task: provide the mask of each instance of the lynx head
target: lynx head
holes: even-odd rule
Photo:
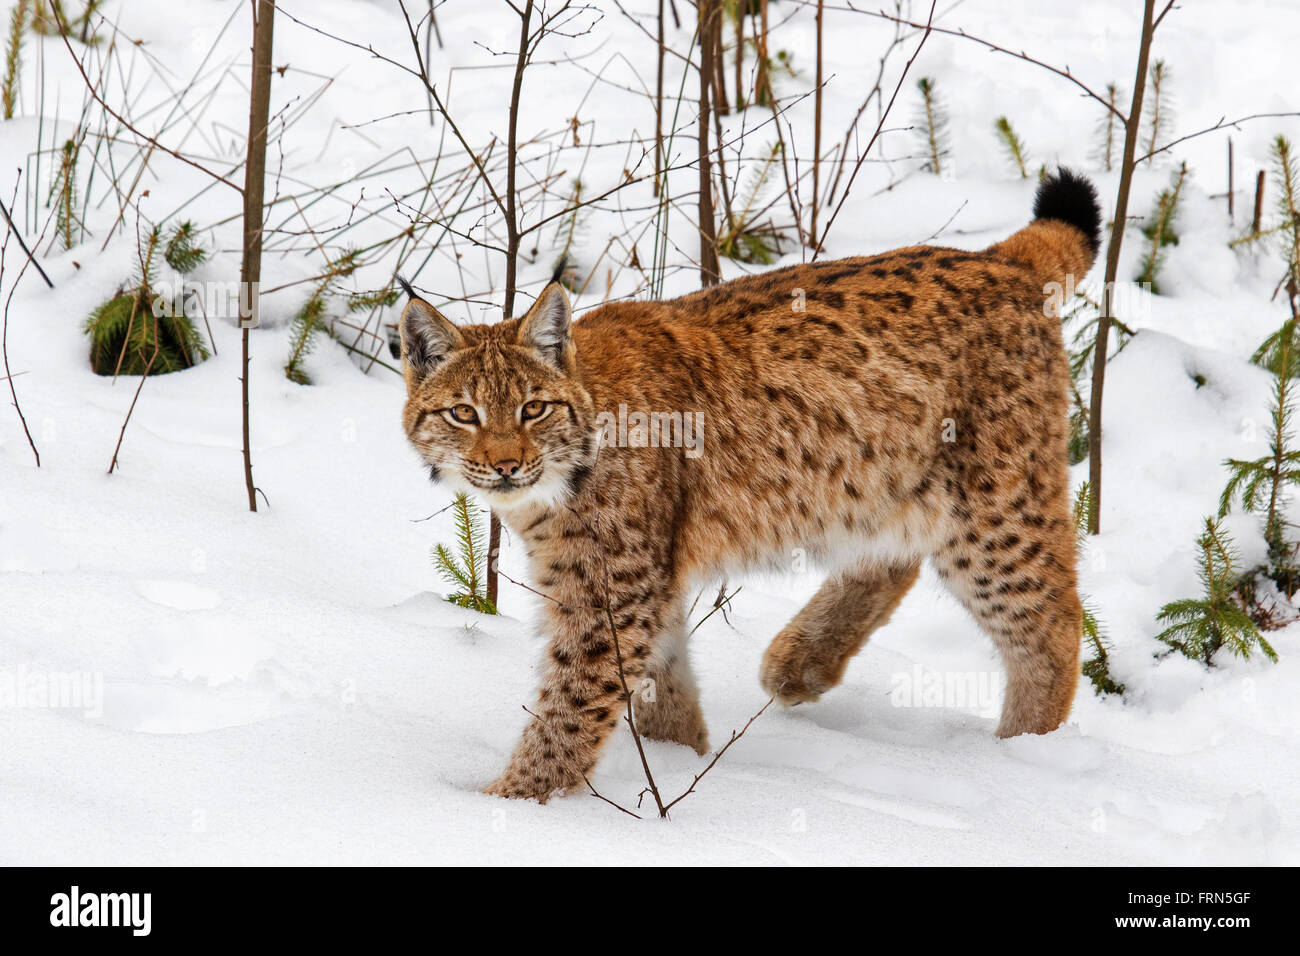
[[[408,389],[403,421],[408,437],[437,480],[481,497],[492,507],[509,509],[527,503],[550,504],[572,492],[594,461],[597,446],[593,402],[580,381],[576,350],[571,335],[571,307],[562,285],[552,281],[525,316],[490,325],[456,327],[427,302],[413,294],[400,320],[402,366]]]

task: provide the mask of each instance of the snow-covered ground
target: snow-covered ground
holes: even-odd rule
[[[1156,610],[1197,590],[1192,542],[1225,481],[1221,459],[1263,454],[1271,378],[1245,359],[1282,320],[1278,256],[1235,254],[1226,245],[1245,226],[1246,190],[1277,132],[1300,137],[1300,122],[1259,120],[1237,130],[1238,222],[1227,222],[1224,133],[1189,141],[1175,152],[1191,171],[1178,245],[1170,250],[1160,296],[1127,294],[1125,322],[1143,328],[1107,373],[1104,531],[1083,556],[1082,586],[1107,628],[1125,698],[1097,698],[1082,679],[1070,723],[1048,737],[994,739],[1000,669],[993,647],[929,572],[821,702],[762,716],[666,823],[633,820],[584,793],[541,805],[488,798],[477,791],[500,771],[533,697],[542,647],[531,623],[536,599],[503,582],[503,617],[480,616],[445,603],[427,551],[452,535],[445,500],[409,451],[399,424],[402,382],[383,368],[364,375],[345,351],[326,341],[308,358],[311,387],[285,380],[286,319],[302,302],[304,286],[271,296],[252,347],[253,462],[266,505],[247,513],[240,456],[238,329],[214,321],[216,356],[191,370],[148,380],[126,435],[118,473],[105,474],[137,380],[100,378],[87,368],[83,317],[122,281],[136,254],[130,230],[99,250],[118,208],[109,202],[91,218],[84,246],[39,253],[56,290],[27,275],[14,298],[7,335],[14,383],[42,457],[38,470],[7,395],[0,413],[0,690],[19,688],[0,709],[0,863],[1083,863],[1300,863],[1300,828],[1290,811],[1300,794],[1300,626],[1269,635],[1282,661],[1226,659],[1215,669],[1158,653]],[[1034,184],[1010,174],[991,127],[1006,112],[1038,162],[1071,164],[1095,177],[1109,213],[1116,182],[1094,159],[1100,109],[1064,80],[961,39],[932,36],[911,74],[936,76],[949,105],[955,176],[909,175],[887,193],[885,168],[867,164],[830,237],[830,255],[870,252],[925,239],[978,249],[1026,222]],[[274,62],[290,64],[273,109],[333,78],[285,139],[285,172],[313,184],[351,175],[403,145],[428,158],[441,131],[416,114],[356,128],[377,116],[425,108],[423,90],[390,67],[281,17]],[[1300,25],[1300,6],[1259,1],[1181,4],[1161,26],[1156,45],[1174,73],[1179,133],[1226,117],[1296,108],[1278,74]],[[566,127],[575,114],[604,141],[654,128],[646,102],[623,87],[653,86],[653,46],[611,3],[591,34],[543,49],[579,62],[536,66],[525,85],[524,133]],[[1094,86],[1131,83],[1136,5],[1118,0],[1070,4],[970,0],[940,5],[942,21],[1068,66]],[[819,582],[806,573],[746,580],[727,622],[715,614],[691,640],[715,745],[764,704],[756,673],[764,646]],[[510,76],[490,51],[513,49],[517,27],[504,4],[451,0],[438,9],[446,63],[499,67],[455,74],[455,110],[471,143],[502,133]],[[199,52],[239,7],[222,53],[246,68],[246,5],[229,0],[164,4],[131,0],[108,12],[155,54]],[[842,131],[868,84],[888,28],[833,8],[827,15],[827,130]],[[284,1],[284,11],[400,58],[410,55],[400,11],[389,0]],[[46,144],[56,112],[65,137],[82,102],[81,82],[58,40],[45,40]],[[37,138],[35,50],[29,46],[21,117],[0,124],[0,171],[24,166]],[[632,804],[643,783],[630,737],[620,729],[592,779],[606,796]],[[143,213],[159,219],[206,184],[199,172],[162,160],[151,167]],[[811,86],[812,10],[772,3],[800,76],[778,79],[783,94]],[[648,756],[665,791],[680,792],[707,762],[685,748],[649,742]],[[201,124],[217,148],[248,121],[237,84],[213,98]],[[987,694],[962,706],[924,706],[927,675],[966,675]],[[577,255],[590,269],[630,214],[603,210],[585,222]],[[581,175],[593,191],[618,182],[627,151],[593,150]],[[268,254],[264,287],[314,274],[320,256]],[[199,277],[225,280],[237,269],[237,220],[207,234],[223,252]],[[1130,212],[1144,215],[1173,168],[1171,159],[1138,173]],[[204,227],[237,213],[239,200],[214,188],[186,209]],[[38,690],[57,674],[85,676],[78,706],[42,706]],[[428,289],[461,290],[457,257],[444,249],[417,278]],[[501,264],[465,246],[468,291],[500,287]],[[1233,516],[1228,524],[1249,559],[1263,550],[1254,518]],[[550,269],[550,230],[523,274],[533,290]],[[885,137],[885,154],[905,158],[915,143],[905,130]],[[1132,230],[1120,276],[1135,276],[1142,237]],[[811,135],[810,100],[789,113],[795,136]],[[899,96],[900,127],[915,108],[912,78]],[[521,578],[522,559],[507,541],[503,569]],[[672,274],[669,294],[693,287],[693,272]],[[682,250],[694,247],[686,220],[672,226]],[[767,114],[754,109],[726,125],[758,124]],[[646,19],[656,4],[635,0],[624,7]],[[599,305],[603,278],[577,304]],[[377,265],[357,287],[387,282]],[[636,283],[620,276],[611,293],[629,294]],[[918,166],[900,158],[896,179]]]

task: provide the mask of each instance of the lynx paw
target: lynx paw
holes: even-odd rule
[[[799,631],[787,629],[777,635],[765,653],[760,671],[760,682],[764,689],[786,707],[818,700],[821,694],[838,683],[842,675],[844,662],[837,656],[827,655],[828,648]]]
[[[562,774],[548,768],[540,768],[534,772],[528,769],[518,769],[511,767],[482,791],[486,794],[511,799],[533,799],[544,805],[557,790],[564,790],[583,783],[581,774]]]

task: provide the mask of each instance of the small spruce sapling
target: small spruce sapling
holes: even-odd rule
[[[1080,594],[1082,610],[1082,636],[1085,647],[1091,649],[1092,655],[1082,663],[1081,672],[1092,684],[1097,694],[1124,694],[1125,686],[1112,678],[1109,671],[1109,659],[1110,643],[1094,608],[1086,596]],[[1072,510],[1077,542],[1081,550],[1087,540],[1087,530],[1089,526],[1089,510],[1092,505],[1089,482],[1084,481],[1077,492]]]
[[[1220,499],[1219,516],[1227,514],[1238,499],[1246,511],[1262,515],[1264,519],[1264,536],[1268,549],[1269,566],[1264,573],[1271,578],[1291,597],[1300,585],[1300,570],[1294,567],[1296,546],[1287,540],[1288,523],[1283,514],[1286,487],[1300,483],[1300,449],[1293,448],[1290,422],[1294,407],[1293,391],[1298,362],[1297,319],[1290,319],[1273,339],[1273,345],[1262,363],[1275,372],[1274,395],[1270,411],[1269,454],[1254,460],[1227,459],[1224,463],[1231,473]]]
[[[748,173],[748,182],[743,196],[738,196],[739,208],[732,212],[717,241],[719,254],[737,261],[771,266],[781,254],[781,245],[785,238],[771,222],[757,222],[758,216],[762,211],[761,197],[769,183],[780,154],[780,143],[773,145],[759,165]]]
[[[1170,186],[1159,193],[1153,211],[1141,230],[1149,243],[1147,251],[1143,258],[1137,281],[1143,285],[1147,285],[1153,293],[1159,294],[1158,275],[1165,262],[1164,247],[1177,244],[1179,240],[1175,228],[1183,187],[1188,173],[1184,162],[1172,177]]]
[[[948,120],[946,108],[936,91],[936,80],[931,77],[922,77],[916,85],[922,97],[916,127],[926,161],[922,169],[941,175],[949,158],[948,137]]]
[[[55,221],[56,233],[64,248],[71,249],[83,239],[85,230],[76,213],[78,204],[77,173],[80,145],[76,139],[67,139],[60,151],[60,160],[47,204],[55,206]]]
[[[1206,518],[1204,530],[1197,540],[1198,572],[1203,588],[1203,597],[1173,601],[1165,605],[1156,617],[1158,622],[1169,624],[1156,638],[1185,656],[1212,667],[1215,653],[1226,646],[1237,657],[1248,658],[1257,647],[1270,660],[1277,661],[1277,654],[1260,632],[1255,622],[1242,607],[1236,593],[1238,585],[1238,556],[1232,541],[1216,518]]]
[[[1277,176],[1282,185],[1279,206],[1281,217],[1279,228],[1283,236],[1283,246],[1286,257],[1286,274],[1284,280],[1293,317],[1300,317],[1297,301],[1300,296],[1300,167],[1294,157],[1291,144],[1286,137],[1280,135],[1275,139],[1272,149]]]
[[[1172,136],[1174,125],[1174,111],[1171,90],[1171,72],[1164,60],[1156,60],[1149,69],[1148,94],[1145,111],[1145,123],[1147,130],[1142,146],[1142,155],[1152,154],[1163,142],[1167,142]]]
[[[4,54],[4,72],[3,79],[0,83],[0,105],[3,111],[3,118],[7,120],[13,118],[18,99],[18,90],[21,67],[22,48],[25,35],[27,19],[30,12],[31,0],[19,0],[11,11],[9,28]]]
[[[1105,100],[1109,108],[1100,122],[1098,128],[1099,141],[1096,153],[1096,159],[1108,173],[1112,171],[1122,140],[1123,124],[1122,118],[1117,113],[1120,92],[1117,84],[1109,83],[1106,88]]]
[[[188,368],[209,357],[209,353],[195,326],[185,311],[183,297],[174,302],[166,302],[154,288],[159,248],[170,266],[184,275],[205,258],[207,252],[198,246],[192,225],[187,221],[165,235],[159,227],[153,227],[141,248],[142,269],[126,287],[94,310],[85,322],[85,330],[91,340],[90,359],[92,370],[101,375],[155,375]]]
[[[449,584],[458,589],[447,596],[446,600],[459,606],[487,614],[497,614],[496,608],[486,595],[486,568],[487,554],[486,533],[480,511],[470,503],[469,496],[464,492],[456,494],[452,507],[456,529],[455,553],[442,543],[433,548],[432,557],[436,569]]]
[[[306,301],[296,314],[290,326],[290,352],[284,367],[286,377],[297,384],[306,386],[312,383],[305,367],[305,360],[314,349],[318,334],[327,329],[328,301],[339,281],[353,274],[361,264],[361,250],[348,250],[327,263],[325,271]],[[356,311],[368,307],[368,303],[349,302],[350,311]]]
[[[1027,150],[1023,141],[1016,132],[1006,116],[999,116],[995,122],[995,130],[1003,146],[1012,165],[1018,172],[1022,179],[1029,177],[1026,161]]]
[[[1300,199],[1300,172],[1289,141],[1284,136],[1278,136],[1273,143],[1272,151],[1276,176],[1280,184],[1279,210],[1280,221],[1267,229],[1241,237],[1229,245],[1252,244],[1275,235],[1280,237],[1286,268],[1279,286],[1287,291],[1291,317],[1262,343],[1252,357],[1252,361],[1280,375],[1279,364],[1284,355],[1281,350],[1284,345],[1289,349],[1295,349],[1296,320],[1300,318]],[[1300,362],[1291,362],[1288,367],[1292,376],[1300,374]]]

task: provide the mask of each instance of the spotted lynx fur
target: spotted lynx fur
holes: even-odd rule
[[[549,644],[538,700],[508,766],[487,793],[544,801],[556,791],[581,785],[626,708],[606,606],[610,607],[639,728],[646,736],[708,751],[708,736],[686,650],[686,602],[702,583],[754,567],[787,565],[798,550],[832,567],[818,594],[772,639],[759,668],[762,688],[787,706],[814,700],[840,682],[848,662],[900,604],[925,558],[1000,650],[1007,673],[999,736],[1050,732],[1067,718],[1077,683],[1081,622],[1067,476],[1067,364],[1058,321],[1044,305],[1051,284],[1084,277],[1097,252],[1100,217],[1092,184],[1063,170],[1041,183],[1030,225],[983,252],[916,246],[877,255],[779,268],[669,301],[607,303],[574,323],[562,285],[549,284],[526,315],[496,324],[457,327],[417,296],[405,306],[400,331],[406,383],[405,430],[436,481],[474,493],[500,515],[526,550]],[[695,456],[670,442],[608,441],[610,421],[637,413],[702,413],[703,433]]]

